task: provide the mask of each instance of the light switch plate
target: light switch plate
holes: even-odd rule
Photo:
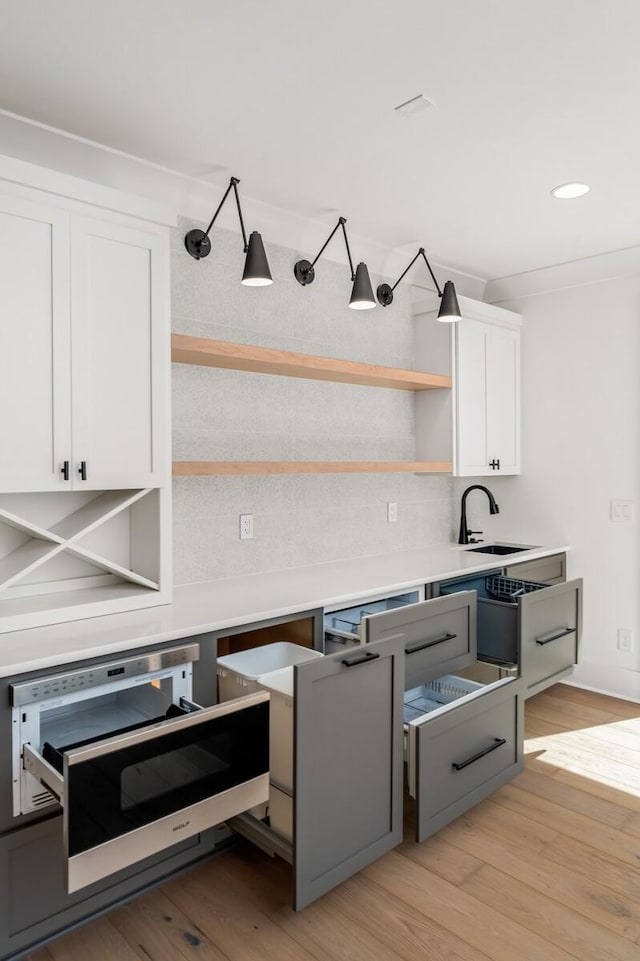
[[[398,518],[398,506],[397,502],[387,502],[387,519],[388,523],[393,523],[397,522]]]
[[[633,512],[634,502],[631,500],[613,499],[610,503],[610,519],[615,522],[631,522],[633,519]]]
[[[618,650],[625,652],[631,652],[633,649],[633,631],[629,629],[618,628]]]

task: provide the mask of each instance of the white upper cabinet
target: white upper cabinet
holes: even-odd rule
[[[71,306],[73,462],[75,486],[99,489],[158,486],[164,479],[161,419],[154,415],[160,404],[167,363],[166,319],[157,315],[164,308],[162,284],[164,251],[159,238],[151,233],[85,217],[73,219],[71,229],[72,273]]]
[[[63,473],[64,461],[71,458],[69,255],[69,217],[65,211],[29,202],[25,198],[0,195],[0,490],[58,490],[68,486]]]
[[[438,373],[451,373],[453,378],[452,397],[430,397],[436,391],[424,392],[416,397],[417,456],[453,460],[453,473],[458,476],[483,476],[520,473],[520,340],[521,318],[513,312],[460,297],[462,318],[457,324],[447,325],[436,322],[434,310],[416,305],[417,368],[426,366]]]
[[[170,370],[169,227],[176,222],[173,212],[150,201],[0,155],[0,633],[167,603],[171,600]]]
[[[0,491],[96,490],[158,486],[167,483],[166,453],[169,347],[167,292],[168,259],[166,231],[153,225],[107,214],[104,219],[84,216],[89,207],[78,204],[57,208],[0,191],[0,306],[2,319],[0,357],[0,398],[4,414],[0,421]]]

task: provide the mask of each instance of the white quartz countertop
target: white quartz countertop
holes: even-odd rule
[[[6,676],[124,651],[313,609],[338,606],[377,595],[396,592],[433,582],[545,557],[569,550],[566,545],[535,547],[507,556],[473,553],[458,545],[445,544],[431,548],[304,567],[295,569],[227,578],[176,588],[172,604],[126,613],[91,618],[0,635],[0,676]]]

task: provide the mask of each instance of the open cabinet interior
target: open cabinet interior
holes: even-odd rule
[[[73,610],[92,603],[139,600],[132,606],[145,606],[145,599],[157,604],[155,598],[166,584],[167,559],[161,548],[160,539],[163,490],[147,489],[88,492],[56,492],[0,495],[0,632],[74,617]]]
[[[272,643],[285,642],[299,645],[306,648],[314,648],[314,621],[312,616],[292,620],[279,624],[256,628],[252,630],[217,637],[217,655],[222,656],[241,652]]]

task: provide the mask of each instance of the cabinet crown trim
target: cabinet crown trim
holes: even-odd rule
[[[458,299],[463,319],[469,319],[512,328],[522,326],[522,317],[516,312],[459,295]],[[415,302],[413,306],[414,316],[425,314],[434,314],[437,308],[432,299]]]
[[[14,185],[43,191],[61,198],[86,203],[96,207],[127,215],[160,225],[177,226],[177,212],[169,206],[107,186],[89,181],[54,170],[11,157],[0,154],[0,178],[7,186]],[[52,197],[43,198],[43,202],[51,203]]]

